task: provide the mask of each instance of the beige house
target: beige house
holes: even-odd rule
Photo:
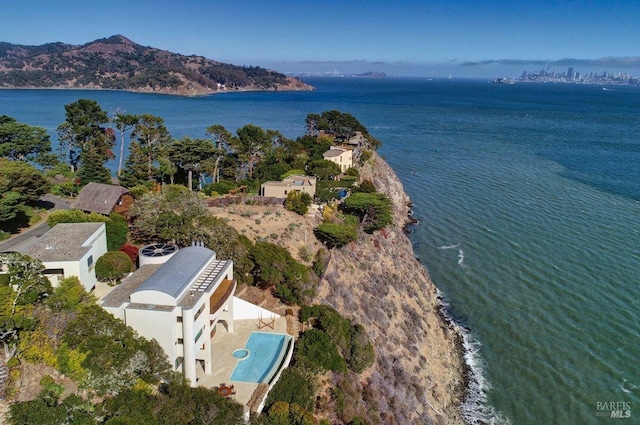
[[[324,159],[335,163],[339,166],[342,173],[353,166],[353,153],[351,149],[344,148],[337,146],[332,146],[329,150],[322,154]]]
[[[267,181],[261,185],[260,195],[267,197],[286,198],[289,193],[296,190],[308,194],[312,197],[315,197],[316,185],[316,177],[310,176],[293,175],[287,177],[282,181]]]

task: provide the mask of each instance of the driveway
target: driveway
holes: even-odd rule
[[[38,224],[15,235],[4,241],[0,242],[0,252],[12,251],[13,248],[34,237],[39,237],[48,231],[49,227],[46,222],[46,219]],[[46,193],[40,200],[41,205],[50,211],[61,209],[65,210],[70,209],[70,201]]]

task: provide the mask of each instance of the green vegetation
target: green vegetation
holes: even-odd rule
[[[307,193],[296,190],[289,192],[285,201],[284,205],[287,210],[292,211],[300,215],[304,215],[308,212],[308,208],[312,205],[312,200],[311,196]]]
[[[301,304],[315,293],[315,283],[310,272],[309,268],[295,260],[287,250],[277,245],[267,242],[258,242],[249,250],[249,256],[255,265],[253,272],[254,280],[257,285],[263,287],[268,287],[273,285],[275,289],[274,294],[284,302],[288,304]]]
[[[379,193],[355,193],[345,199],[342,208],[346,213],[356,215],[360,220],[364,230],[369,233],[383,228],[392,223],[392,212],[391,201],[386,195]]]
[[[95,272],[98,279],[102,281],[107,281],[112,285],[119,283],[121,279],[129,274],[132,270],[133,263],[126,253],[119,251],[110,251],[101,256],[96,262],[95,267]]]
[[[325,305],[316,305],[312,306],[303,306],[300,315],[301,321],[305,322],[314,319],[314,330],[320,330],[330,338],[322,340],[316,337],[312,340],[316,348],[316,355],[323,347],[330,352],[334,349],[330,344],[335,344],[340,354],[348,366],[349,370],[360,373],[373,364],[374,358],[373,347],[363,327],[358,324],[353,324],[347,319],[343,317],[334,309]],[[308,362],[318,362],[318,360],[306,355]]]
[[[326,244],[328,248],[341,247],[357,239],[357,228],[351,224],[343,223],[324,222],[317,227],[314,232],[317,238]]]
[[[116,251],[127,241],[128,235],[128,225],[125,218],[119,214],[115,213],[110,214],[108,217],[94,212],[88,213],[75,209],[69,210],[57,210],[52,212],[47,219],[47,224],[52,227],[59,223],[73,223],[96,222],[104,222],[106,227],[107,245],[108,251]]]
[[[66,86],[73,81],[76,87],[96,86],[115,90],[178,89],[193,86],[215,89],[220,83],[230,89],[252,87],[259,89],[273,89],[288,82],[285,75],[258,67],[243,67],[218,62],[199,56],[185,56],[139,45],[121,36],[113,36],[105,39],[96,40],[83,46],[75,46],[59,43],[52,43],[41,46],[19,46],[8,44],[3,46],[6,53],[0,63],[9,70],[0,74],[0,83],[8,86],[21,87],[45,87]]]
[[[26,162],[9,160],[0,158],[0,229],[9,232],[15,231],[21,227],[28,225],[29,221],[29,212],[32,207],[35,206],[39,198],[49,190],[50,185],[42,173],[34,167]]]
[[[87,99],[79,99],[78,101],[65,105],[65,122],[59,125],[57,129],[61,148],[66,153],[68,165],[73,173],[80,168],[77,175],[82,185],[92,182],[105,183],[111,183],[110,171],[104,165],[113,155],[112,151],[115,141],[114,129],[103,127],[109,120],[108,115],[99,105],[96,101]]]

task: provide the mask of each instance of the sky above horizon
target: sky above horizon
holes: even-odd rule
[[[530,0],[445,1],[417,0],[322,1],[184,0],[180,2],[161,0],[112,1],[94,0],[3,0],[0,15],[0,41],[25,45],[38,45],[57,41],[78,45],[117,34],[123,35],[136,43],[187,55],[193,54],[238,65],[256,65],[284,72],[356,72],[377,71],[400,76],[512,77],[549,67],[560,72],[571,66],[582,72],[592,71],[627,72],[636,77],[640,76],[640,0],[574,1]]]

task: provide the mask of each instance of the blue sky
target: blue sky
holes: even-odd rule
[[[121,34],[140,44],[184,54],[194,54],[239,65],[257,65],[284,72],[325,71],[357,72],[380,71],[395,75],[482,77],[517,76],[525,70],[532,71],[548,66],[562,72],[573,64],[577,70],[622,71],[640,77],[640,0],[561,1],[521,0],[430,1],[341,1],[335,0],[315,1],[185,0],[181,1],[121,0],[2,0],[0,11],[0,41],[29,45],[37,45],[55,41],[80,44],[116,34]]]

